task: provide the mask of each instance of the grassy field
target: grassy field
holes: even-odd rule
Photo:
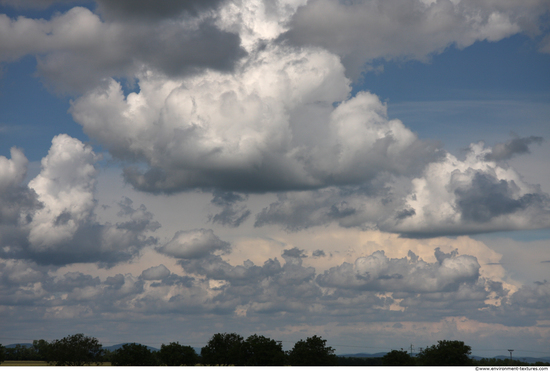
[[[44,361],[5,361],[0,364],[0,366],[48,366],[48,363]],[[105,362],[101,365],[104,366],[111,366],[111,362]]]

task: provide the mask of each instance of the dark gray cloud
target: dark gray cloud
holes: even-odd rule
[[[322,250],[315,250],[312,254],[313,257],[325,257],[326,255],[324,251]]]
[[[397,213],[396,218],[396,219],[401,220],[399,219],[404,219],[408,217],[413,216],[417,213],[416,212],[415,210],[411,208],[412,209],[405,209]]]
[[[137,256],[144,247],[157,244],[157,239],[147,234],[157,229],[160,225],[143,206],[133,212],[128,221],[115,224],[99,224],[92,220],[81,221],[71,237],[56,244],[46,251],[37,250],[30,241],[23,245],[13,248],[9,252],[3,251],[2,257],[29,259],[44,265],[52,265],[61,266],[77,262],[95,262],[101,267],[111,267],[121,262],[125,262]],[[141,212],[146,212],[144,216]]]
[[[460,188],[455,191],[457,198],[457,204],[461,211],[462,219],[466,221],[483,222],[487,222],[494,218],[499,216],[512,214],[530,207],[533,207],[546,209],[550,208],[550,199],[547,194],[539,193],[532,193],[526,194],[520,197],[517,196],[519,189],[513,181],[499,180],[490,175],[479,172],[473,178],[471,185],[466,188]]]
[[[357,187],[335,187],[312,191],[278,193],[276,201],[264,208],[257,214],[254,226],[259,227],[272,224],[279,225],[290,231],[296,231],[316,226],[324,226],[334,222],[343,227],[358,227],[373,226],[385,220],[395,213],[395,210],[403,207],[402,198],[393,187],[388,187],[392,182],[391,177],[380,177],[368,184]]]
[[[521,138],[517,136],[510,140],[505,143],[501,143],[497,144],[492,148],[491,152],[486,155],[485,159],[488,161],[498,161],[507,160],[511,158],[515,155],[519,155],[529,153],[529,145],[534,144],[540,145],[543,141],[542,137],[535,136],[525,137]]]
[[[502,300],[501,306],[490,306],[478,314],[478,318],[489,323],[499,323],[512,326],[533,326],[541,322],[550,320],[550,315],[547,310],[550,306],[550,283],[546,281],[533,283],[536,285],[525,285],[511,295]]]
[[[225,226],[236,227],[240,226],[243,222],[247,220],[251,213],[251,211],[245,207],[247,205],[237,205],[248,199],[249,196],[226,191],[221,191],[215,190],[212,198],[211,203],[218,207],[222,208],[222,212],[209,216],[209,221],[220,224]]]
[[[180,1],[152,6],[150,2],[141,2],[134,6],[135,2],[117,1],[105,1],[99,5],[109,17],[105,21],[86,7],[75,7],[62,14],[56,14],[48,21],[22,18],[14,20],[0,16],[0,24],[6,37],[0,41],[0,61],[14,61],[26,55],[36,55],[38,74],[48,86],[59,92],[81,93],[103,84],[111,77],[126,78],[131,82],[135,81],[137,72],[151,71],[172,77],[191,75],[210,69],[228,72],[234,68],[235,63],[247,53],[241,48],[239,35],[221,30],[216,25],[213,16],[200,16],[191,11],[209,8],[219,2],[211,1],[198,2]],[[178,11],[188,14],[187,19],[171,20],[178,15]],[[18,32],[22,23],[26,24],[26,33]],[[126,8],[132,8],[133,12],[123,13]],[[148,7],[155,8],[158,12],[150,11]],[[151,22],[144,22],[142,18],[148,18]],[[124,13],[128,17],[117,18]]]
[[[296,258],[305,258],[308,256],[304,253],[305,251],[296,247],[295,247],[291,249],[285,249],[283,252],[282,256],[284,257],[286,256]]]
[[[90,275],[86,275],[79,272],[69,272],[62,277],[56,280],[51,280],[43,282],[44,289],[50,292],[71,292],[76,288],[91,287],[95,287],[101,285],[101,280],[97,277],[93,277]]]
[[[164,279],[170,275],[170,270],[168,270],[165,266],[161,264],[161,265],[153,267],[147,269],[142,272],[141,277],[145,280],[160,280]]]

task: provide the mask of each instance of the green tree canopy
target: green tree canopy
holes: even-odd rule
[[[162,343],[160,351],[157,353],[157,357],[162,365],[173,366],[179,366],[183,365],[192,366],[198,364],[199,358],[193,347],[181,345],[177,342],[173,342],[167,345],[163,344]]]
[[[465,366],[473,364],[469,356],[471,353],[471,347],[460,341],[453,341],[444,340],[440,341],[439,340],[437,345],[433,345],[425,349],[417,355],[417,364],[429,366]]]
[[[0,363],[2,363],[5,359],[5,348],[1,343],[0,345]]]
[[[46,341],[42,339],[38,340],[33,340],[33,348],[36,356],[36,360],[47,360],[47,358],[50,348],[50,344]]]
[[[120,348],[115,351],[111,356],[111,362],[113,366],[153,366],[158,365],[157,361],[154,354],[144,345],[133,343],[129,344],[125,344]]]
[[[248,337],[244,343],[243,347],[244,353],[244,364],[250,366],[279,366],[284,365],[285,358],[285,354],[282,348],[282,342],[254,334]]]
[[[103,351],[102,346],[96,338],[85,336],[82,334],[77,334],[73,335],[70,335],[60,340],[53,341],[48,348],[47,358],[46,359],[50,364],[54,364],[58,366],[81,366],[95,364],[99,365],[101,363],[100,359]]]
[[[388,366],[410,366],[415,365],[415,361],[406,351],[400,350],[393,350],[382,357],[383,365]]]
[[[312,337],[308,337],[305,341],[301,340],[297,342],[289,354],[289,361],[292,366],[329,366],[337,364],[337,358],[332,347],[327,347],[326,344],[327,341],[315,335]]]
[[[243,365],[243,337],[235,333],[218,333],[213,335],[206,346],[201,349],[201,353],[203,364],[212,365]]]

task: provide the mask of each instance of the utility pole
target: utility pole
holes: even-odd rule
[[[515,350],[511,349],[508,349],[508,350],[510,353],[510,360],[512,360],[512,352]]]
[[[412,343],[410,346],[410,350],[411,350],[410,354],[412,357],[414,346]]]

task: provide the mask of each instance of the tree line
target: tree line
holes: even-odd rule
[[[160,350],[152,351],[147,346],[135,343],[129,343],[114,351],[105,350],[96,338],[80,334],[70,335],[62,339],[49,342],[42,340],[34,340],[31,347],[17,345],[13,348],[6,348],[0,345],[0,362],[7,360],[24,360],[47,361],[50,365],[67,366],[100,365],[106,363],[116,366],[156,366],[161,365],[174,366],[216,365],[261,366],[310,366],[363,365],[412,366],[416,365],[429,366],[511,365],[529,365],[518,361],[487,359],[475,361],[470,358],[471,348],[462,341],[451,341],[443,340],[413,356],[402,350],[393,350],[380,358],[338,357],[332,347],[326,345],[327,341],[316,335],[297,342],[290,351],[283,351],[282,342],[255,334],[245,339],[236,333],[215,333],[198,355],[192,346],[181,345],[177,342],[162,344]],[[538,363],[535,365],[550,365],[546,363]]]

